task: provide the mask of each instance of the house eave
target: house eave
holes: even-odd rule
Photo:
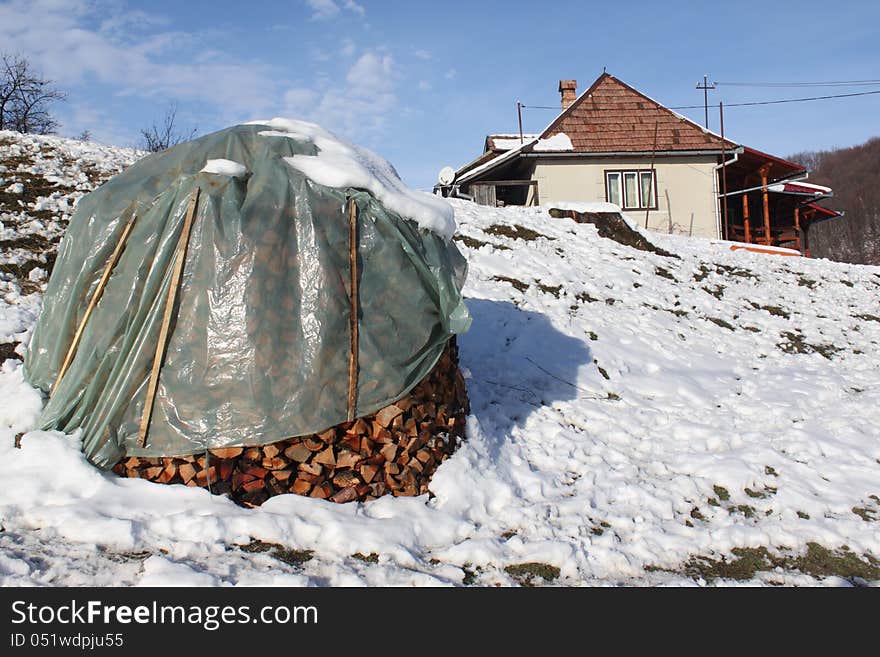
[[[689,156],[704,156],[708,155],[719,156],[723,153],[743,153],[743,147],[741,146],[736,149],[713,149],[691,150],[643,151],[619,151],[597,152],[530,152],[520,154],[525,158],[540,158],[545,159],[554,158],[600,158],[623,157],[644,157]]]

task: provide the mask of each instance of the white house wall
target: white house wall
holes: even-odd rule
[[[648,226],[651,230],[668,232],[670,223],[670,209],[673,233],[718,239],[716,192],[713,182],[714,171],[717,161],[714,156],[662,157],[655,159],[658,209],[648,212]],[[554,201],[606,201],[605,172],[611,170],[651,169],[651,157],[629,158],[579,158],[538,159],[532,178],[538,181],[538,192],[541,205]],[[627,210],[627,214],[644,226],[645,210]],[[691,231],[691,217],[693,213],[693,227]]]

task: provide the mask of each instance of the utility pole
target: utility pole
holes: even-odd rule
[[[517,100],[517,106],[519,129],[520,143],[523,144],[524,142],[522,122],[522,115],[521,111],[522,107],[520,100]]]
[[[728,218],[727,205],[728,199],[727,194],[726,159],[724,129],[724,121],[723,102],[719,102],[719,113],[721,137],[722,157],[722,161],[721,165],[722,171],[722,202],[721,206],[723,221],[723,228],[724,232],[723,239],[730,240],[730,231]]]
[[[708,90],[713,90],[716,88],[714,83],[711,85],[708,84],[708,76],[704,74],[703,85],[698,84],[695,89],[702,89],[704,92],[704,108],[705,126],[707,130],[709,129],[708,114]]]

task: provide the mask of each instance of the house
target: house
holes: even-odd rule
[[[667,108],[605,72],[585,91],[577,97],[575,80],[560,80],[561,112],[540,134],[489,134],[480,157],[462,167],[435,189],[444,196],[463,196],[485,205],[533,205],[553,201],[606,201],[620,206],[627,214],[652,230],[771,246],[789,246],[809,256],[809,226],[840,215],[816,203],[832,195],[832,189],[804,182],[808,172],[803,166],[728,140]]]

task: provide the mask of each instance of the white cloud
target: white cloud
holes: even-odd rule
[[[340,51],[341,54],[346,57],[350,57],[354,54],[356,50],[356,46],[353,40],[347,38],[343,40],[342,48],[341,46]]]
[[[457,75],[457,70],[454,68],[450,68],[444,75],[445,79],[451,80],[455,79]]]
[[[129,143],[135,141],[138,125],[123,125],[131,116],[125,109],[136,98],[140,107],[153,103],[160,114],[171,100],[179,101],[182,112],[195,111],[193,122],[205,129],[241,121],[285,114],[313,120],[356,141],[379,135],[398,105],[395,89],[398,77],[393,56],[382,48],[363,51],[352,41],[339,45],[352,59],[343,59],[330,51],[321,69],[314,68],[294,85],[263,64],[231,56],[223,50],[224,34],[163,30],[164,19],[139,13],[128,15],[115,0],[0,0],[0,44],[11,44],[60,89],[69,92],[69,100],[58,112],[68,135],[90,128],[98,139]],[[150,29],[128,31],[124,25],[150,25]],[[359,12],[336,0],[337,5],[350,12]],[[319,53],[308,53],[314,61]]]
[[[312,89],[306,88],[291,88],[284,93],[284,104],[286,113],[296,116],[302,116],[310,113],[317,103],[320,95]]]
[[[353,0],[345,0],[344,5],[346,9],[355,13],[364,18],[366,11],[364,7]]]
[[[332,18],[339,14],[340,10],[339,7],[334,0],[305,0],[313,12],[312,17],[313,20],[322,20]]]
[[[392,55],[376,52],[368,52],[360,56],[348,70],[342,83],[335,79],[324,80],[320,90],[299,87],[290,89],[285,95],[285,112],[295,117],[316,121],[328,128],[354,140],[363,139],[381,132],[397,104],[395,88],[397,75]]]
[[[432,52],[422,49],[414,51],[414,55],[420,59],[429,60],[432,58]]]
[[[159,61],[160,56],[175,52],[184,44],[191,46],[200,42],[199,35],[179,32],[161,32],[148,35],[135,35],[121,27],[134,21],[140,24],[161,24],[163,19],[149,17],[141,12],[117,16],[104,14],[108,7],[84,1],[12,0],[0,6],[0,43],[10,43],[62,89],[95,81],[116,87],[119,95],[202,101],[218,107],[223,115],[250,115],[267,107],[272,100],[277,84],[257,65],[230,59],[204,48],[202,57],[197,54],[175,61]],[[99,10],[105,29],[90,27]]]
[[[363,18],[366,12],[363,6],[352,0],[342,0],[341,4],[335,0],[306,0],[306,2],[313,12],[311,18],[313,20],[327,20],[337,17],[343,9],[358,15]]]
[[[432,86],[429,81],[425,80],[420,80],[418,84],[418,88],[421,90],[429,90],[433,87]]]

